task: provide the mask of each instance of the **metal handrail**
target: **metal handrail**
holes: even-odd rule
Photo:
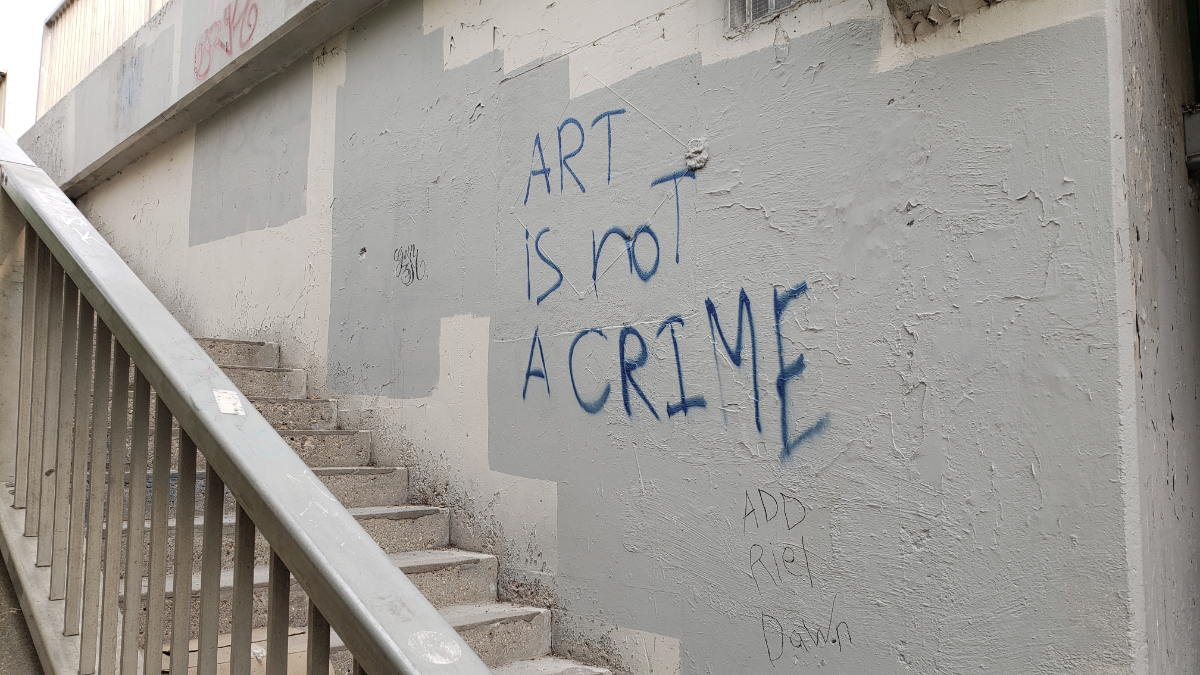
[[[346,645],[362,669],[373,675],[392,673],[437,675],[490,673],[488,668],[255,408],[238,392],[245,415],[221,412],[213,391],[238,389],[134,273],[62,191],[0,129],[0,184],[167,406],[277,554]]]

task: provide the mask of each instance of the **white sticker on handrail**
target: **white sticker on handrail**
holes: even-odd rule
[[[426,660],[437,665],[447,665],[455,662],[462,656],[462,651],[458,644],[441,633],[433,631],[420,631],[410,636],[408,641],[409,647]]]
[[[244,416],[246,414],[242,406],[238,392],[230,390],[220,390],[214,389],[213,392],[219,411],[226,414],[240,415]]]

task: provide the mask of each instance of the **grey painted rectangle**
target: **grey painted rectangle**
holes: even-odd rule
[[[197,126],[192,176],[189,245],[198,245],[253,230],[281,225],[305,213],[312,78],[311,61],[303,60],[258,88],[255,96],[238,99],[217,114]]]

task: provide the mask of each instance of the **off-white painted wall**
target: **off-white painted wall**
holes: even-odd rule
[[[315,51],[312,61],[312,100],[305,214],[282,225],[189,247],[189,226],[195,129],[176,137],[78,201],[78,206],[193,335],[279,342],[283,366],[307,369],[311,392],[324,393],[328,328],[331,230],[333,139],[337,88],[344,78],[345,58],[344,41],[335,40]]]

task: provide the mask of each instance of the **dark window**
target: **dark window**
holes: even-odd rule
[[[799,1],[797,0],[730,0],[729,7],[729,28],[738,28],[748,23],[774,14]]]

